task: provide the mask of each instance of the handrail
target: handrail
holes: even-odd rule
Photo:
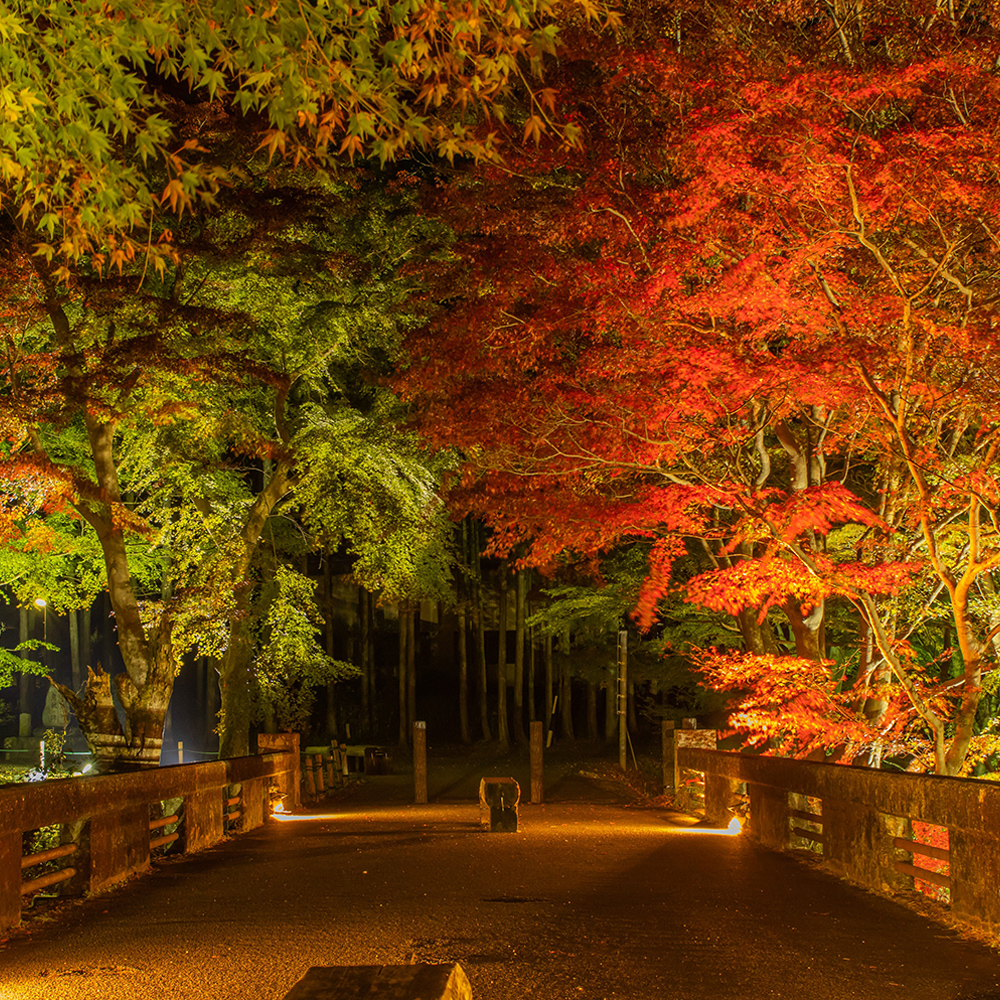
[[[863,767],[685,747],[677,751],[678,766],[705,774],[705,813],[713,823],[727,824],[737,787],[745,783],[750,808],[744,832],[763,846],[784,851],[793,845],[793,834],[821,846],[823,863],[835,872],[879,892],[912,891],[914,878],[950,889],[951,916],[959,922],[994,935],[1000,928],[1000,896],[995,887],[1000,855],[1000,781],[893,772]],[[947,828],[949,849],[923,844],[912,838],[912,824],[917,821]],[[939,873],[912,863],[914,854],[948,862],[949,872]],[[796,807],[803,795],[821,802],[820,813],[810,813]],[[815,832],[796,825],[793,820],[805,820],[823,828]]]

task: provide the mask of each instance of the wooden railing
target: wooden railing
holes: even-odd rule
[[[993,935],[1000,931],[1000,782],[900,773],[857,767],[682,747],[678,752],[680,767],[704,774],[705,819],[716,825],[727,825],[743,785],[749,801],[745,834],[766,847],[783,850],[809,843],[833,872],[871,889],[893,892],[912,890],[914,877],[950,890],[951,917],[958,922]],[[913,823],[918,821],[947,829],[947,848],[920,843],[913,835]],[[948,863],[948,873],[932,872],[918,863],[927,857]]]
[[[65,893],[96,893],[150,867],[150,851],[168,847],[190,853],[220,841],[229,834],[258,827],[271,815],[271,796],[280,795],[290,809],[298,804],[300,776],[297,740],[293,750],[248,757],[143,770],[129,773],[81,777],[0,787],[0,931],[20,924],[22,898],[58,883]],[[59,845],[24,856],[21,848],[26,833],[51,827],[59,827]],[[55,866],[55,870],[37,872],[41,865]]]

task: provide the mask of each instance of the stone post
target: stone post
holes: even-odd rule
[[[535,804],[541,803],[543,799],[543,723],[539,721],[533,721],[529,723],[530,733],[530,801]]]
[[[426,739],[427,733],[425,721],[416,721],[413,726],[413,755],[414,777],[414,804],[426,804],[428,800],[427,779],[427,760],[426,756],[427,746]]]

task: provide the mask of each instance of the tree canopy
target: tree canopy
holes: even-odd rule
[[[788,726],[788,749],[836,746],[875,754],[924,747],[940,772],[956,773],[972,748],[983,670],[997,632],[990,574],[1000,562],[994,309],[997,269],[997,38],[995,11],[928,4],[798,5],[760,3],[630,11],[620,44],[597,46],[584,36],[553,82],[584,139],[579,152],[527,151],[510,170],[486,168],[435,194],[435,208],[458,229],[462,295],[411,342],[416,364],[401,380],[433,441],[463,447],[468,469],[461,501],[493,521],[500,548],[527,539],[532,562],[551,566],[566,553],[593,554],[638,538],[652,540],[649,573],[636,613],[647,628],[657,621],[659,601],[679,588],[689,599],[739,617],[743,652],[702,655],[713,681],[742,689],[782,675],[799,700],[785,701],[760,738],[775,739],[783,711],[809,717],[809,726]],[[956,646],[955,673],[929,674],[912,639],[944,613]],[[827,669],[829,645],[853,645],[853,660],[846,674]],[[830,634],[837,603],[853,608],[853,636]],[[703,573],[679,578],[677,561],[688,553],[702,559]]]

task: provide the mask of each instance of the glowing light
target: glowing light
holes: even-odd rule
[[[326,814],[318,814],[314,813],[294,815],[286,813],[282,814],[277,812],[272,814],[274,819],[283,822],[308,821],[330,821],[340,818],[340,815],[332,813]]]
[[[34,600],[34,605],[40,609],[43,609],[47,607],[47,601],[43,598],[39,597]]]
[[[272,814],[286,814],[289,812],[285,807],[283,800],[277,800],[272,807]]]
[[[731,821],[728,827],[728,832],[735,834],[739,834],[742,829],[742,823],[738,817],[734,817]]]

